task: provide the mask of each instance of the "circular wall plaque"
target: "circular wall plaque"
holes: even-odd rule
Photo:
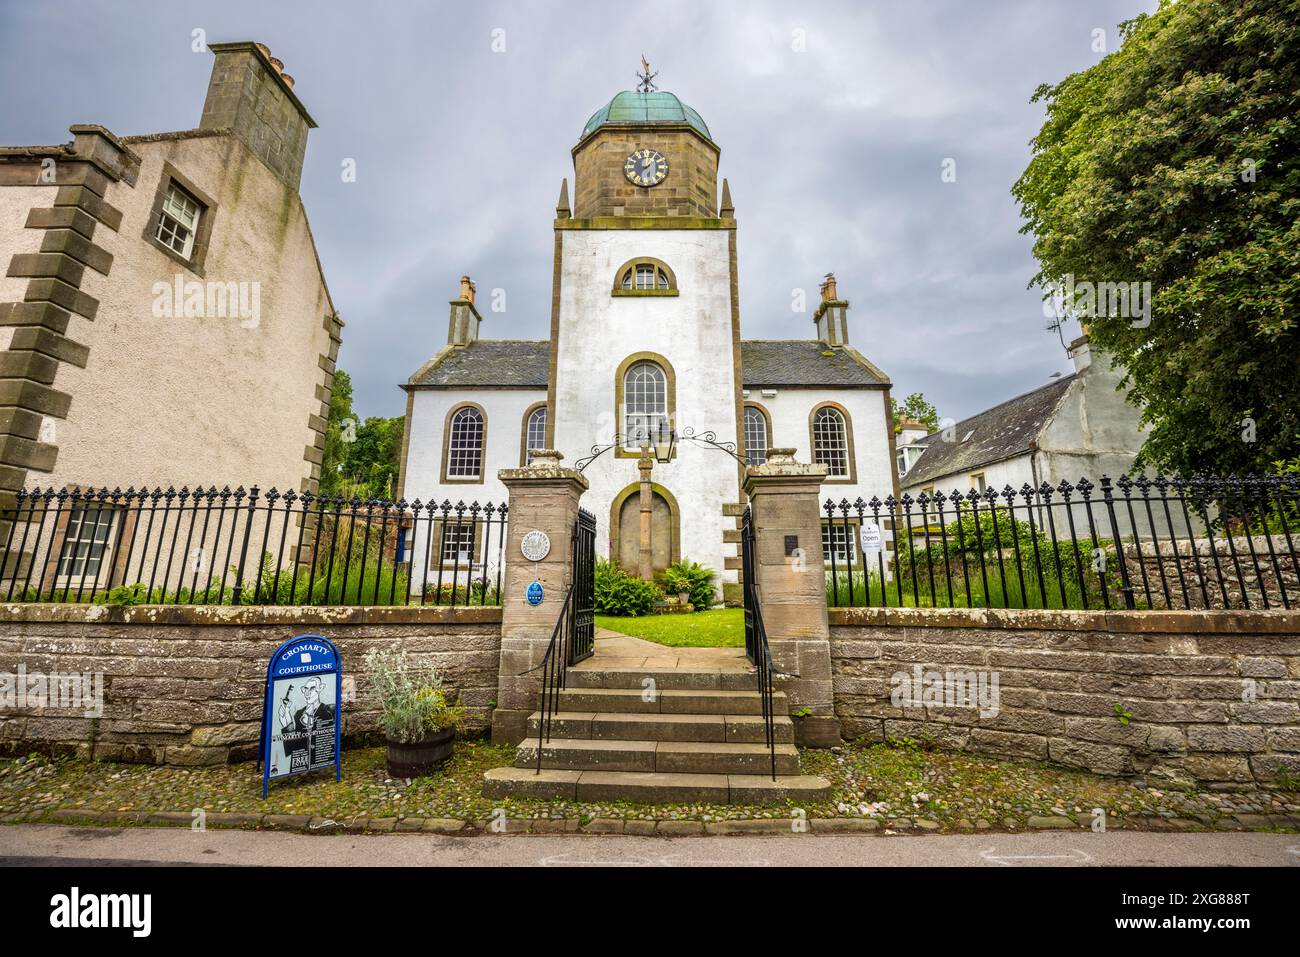
[[[535,562],[544,559],[549,553],[551,545],[548,535],[540,530],[533,530],[525,534],[521,542],[521,551],[525,558]]]
[[[541,604],[544,598],[544,588],[539,581],[535,581],[527,587],[526,594],[526,600],[530,606],[537,606]]]

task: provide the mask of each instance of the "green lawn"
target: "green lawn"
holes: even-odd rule
[[[628,618],[598,615],[595,620],[598,627],[673,647],[744,647],[744,629],[743,608],[725,608],[690,613],[655,615]]]

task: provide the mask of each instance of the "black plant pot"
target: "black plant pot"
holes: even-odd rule
[[[387,744],[387,771],[390,777],[405,779],[427,775],[448,761],[452,757],[455,728],[450,728],[431,733],[419,742],[405,743],[389,740]]]

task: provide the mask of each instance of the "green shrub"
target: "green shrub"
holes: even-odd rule
[[[698,610],[703,610],[713,606],[715,595],[713,583],[717,572],[690,560],[684,560],[675,563],[663,572],[659,579],[663,591],[668,594],[689,593],[689,601]]]
[[[441,677],[434,668],[416,669],[409,665],[405,650],[376,650],[369,651],[364,659],[365,672],[373,699],[380,709],[379,723],[388,739],[409,744],[418,742],[434,732],[448,728],[461,728],[464,722],[464,709],[459,703],[450,703]]]
[[[659,589],[653,582],[647,582],[626,573],[617,563],[604,559],[598,559],[596,563],[594,588],[596,612],[600,614],[631,617],[649,613],[661,594]]]

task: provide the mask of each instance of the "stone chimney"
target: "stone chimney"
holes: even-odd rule
[[[229,129],[279,178],[295,191],[299,188],[308,132],[317,125],[293,91],[294,78],[283,72],[283,63],[272,56],[266,45],[245,41],[208,45],[215,59],[200,123],[201,129]]]
[[[1085,328],[1084,333],[1070,344],[1068,348],[1076,373],[1082,373],[1092,365],[1092,351],[1090,345],[1090,338]]]
[[[838,298],[835,278],[833,273],[828,273],[820,285],[821,299],[813,318],[816,325],[818,340],[832,347],[844,346],[848,341],[846,312],[850,303]]]
[[[479,338],[479,328],[482,318],[476,309],[474,303],[476,289],[475,285],[469,276],[461,276],[459,297],[450,301],[450,313],[448,333],[448,345],[465,347]]]

